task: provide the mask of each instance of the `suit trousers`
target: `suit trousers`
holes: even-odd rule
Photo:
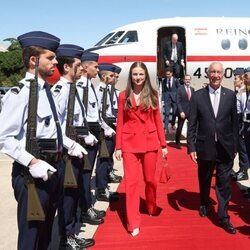
[[[171,125],[174,126],[175,124],[176,118],[177,106],[176,102],[173,102],[170,97],[166,100],[164,100],[165,114],[164,121],[165,127],[167,130],[169,123],[169,118],[171,107],[172,109],[172,116]]]
[[[229,157],[224,149],[218,141],[216,144],[216,153],[217,157],[213,160],[202,160],[198,158],[198,171],[200,194],[200,201],[201,205],[209,206],[210,200],[209,196],[210,194],[211,182],[214,170],[216,170],[216,194],[218,202],[218,216],[219,220],[223,220],[229,218],[228,211],[228,205],[231,198],[230,175],[232,170],[233,164],[233,160]]]
[[[56,171],[49,180],[45,181],[39,178],[38,179],[34,179],[37,192],[43,209],[45,214],[45,221],[27,221],[27,206],[28,194],[23,174],[22,173],[24,166],[16,162],[13,163],[12,176],[12,186],[14,190],[14,195],[16,200],[18,204],[17,208],[18,234],[18,243],[17,250],[45,250],[48,248],[51,241],[51,235],[54,218],[56,210],[58,206],[58,200],[62,197],[63,193],[64,170],[64,165],[62,161],[58,161],[50,164],[57,169],[57,173]]]
[[[183,76],[180,75],[181,71],[181,65],[177,62],[170,61],[169,68],[170,66],[173,70],[173,74],[175,78],[176,77],[177,79]]]
[[[79,198],[80,189],[82,185],[81,180],[82,182],[82,171],[83,160],[76,157],[72,157],[71,161],[73,170],[77,183],[77,188],[64,188],[64,194],[60,200],[59,202],[58,211],[58,218],[59,232],[60,236],[64,236],[69,235],[76,234],[77,216],[77,210]]]
[[[79,205],[82,211],[86,212],[92,205],[91,188],[91,178],[95,162],[97,154],[99,148],[99,144],[97,144],[93,146],[87,145],[86,147],[87,153],[88,151],[88,156],[89,162],[92,168],[92,170],[83,170],[82,172],[82,176],[80,192],[80,198]]]
[[[141,168],[143,173],[145,184],[145,194],[147,210],[150,215],[156,213],[156,196],[157,182],[155,176],[157,155],[157,151],[152,151],[144,153],[133,153],[123,152],[124,174],[125,179],[126,201],[127,225],[128,231],[132,231],[134,229],[140,227],[141,218],[140,213],[140,186],[139,184]]]
[[[186,119],[185,117],[184,119],[179,116],[178,117],[178,125],[177,127],[175,139],[176,143],[180,143],[180,139],[183,126]]]
[[[114,137],[113,136],[111,137],[105,137],[106,143],[110,157],[108,158],[100,158],[99,155],[97,156],[96,171],[96,185],[97,189],[103,189],[107,188],[108,184],[108,175],[111,170],[110,171],[111,158],[110,160],[111,155],[113,158],[113,155],[115,147],[114,141]]]

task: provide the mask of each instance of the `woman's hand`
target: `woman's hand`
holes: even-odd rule
[[[162,148],[162,155],[164,159],[168,153],[168,152],[167,148]]]
[[[119,162],[122,158],[122,152],[119,148],[117,151],[116,149],[115,156],[116,158]]]

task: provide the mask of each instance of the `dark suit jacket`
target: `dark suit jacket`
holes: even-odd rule
[[[125,90],[119,94],[118,103],[118,114],[117,118],[116,139],[116,149],[120,149],[124,152],[139,153],[144,153],[150,151],[158,150],[160,146],[162,147],[166,147],[166,143],[159,106],[155,109],[149,109],[144,111],[138,106],[136,106],[135,99],[132,99],[132,103],[133,107],[129,110],[124,110],[125,102]]]
[[[182,85],[178,88],[177,93],[177,109],[178,115],[182,112],[184,112],[186,117],[190,116],[189,115],[190,107],[190,100],[188,98],[186,90],[185,85]],[[194,92],[194,88],[190,86],[191,96],[192,96]]]
[[[215,132],[216,132],[218,140],[227,153],[229,158],[233,159],[234,155],[237,151],[238,133],[238,126],[236,106],[236,96],[234,92],[226,88],[221,87],[220,101],[217,116],[215,119],[212,105],[210,100],[208,87],[195,91],[191,99],[188,132],[187,136],[188,148],[188,152],[197,152],[197,157],[202,160],[216,160]]]
[[[172,103],[173,102],[176,103],[177,91],[179,87],[180,84],[179,83],[178,79],[177,79],[173,77],[172,78],[172,85],[170,89],[168,88],[167,83],[167,78],[164,79],[162,83],[163,99],[165,102],[170,98]]]
[[[172,49],[172,42],[170,41],[168,41],[165,46],[164,51],[164,56],[165,62],[166,60],[171,61]],[[185,60],[184,59],[184,51],[182,43],[177,41],[176,47],[177,51],[178,62],[179,64],[181,63],[181,59]]]

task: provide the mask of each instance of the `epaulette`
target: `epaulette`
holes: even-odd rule
[[[82,87],[83,89],[83,82],[78,82],[77,85],[77,87]]]
[[[15,94],[18,94],[23,87],[24,85],[24,84],[20,82],[17,84],[19,85],[11,88],[11,92]]]
[[[61,85],[57,85],[54,90],[55,93],[59,93],[61,91],[62,87]]]

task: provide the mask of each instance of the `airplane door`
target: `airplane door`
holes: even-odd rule
[[[178,41],[182,42],[182,43],[184,50],[185,66],[184,70],[182,67],[180,77],[182,79],[186,71],[186,42],[185,29],[181,27],[173,26],[168,26],[170,27],[165,27],[161,28],[158,30],[157,43],[157,75],[158,79],[166,77],[165,76],[165,68],[166,66],[164,56],[164,51],[165,45],[167,41],[171,40],[171,35],[174,33],[178,34]]]

